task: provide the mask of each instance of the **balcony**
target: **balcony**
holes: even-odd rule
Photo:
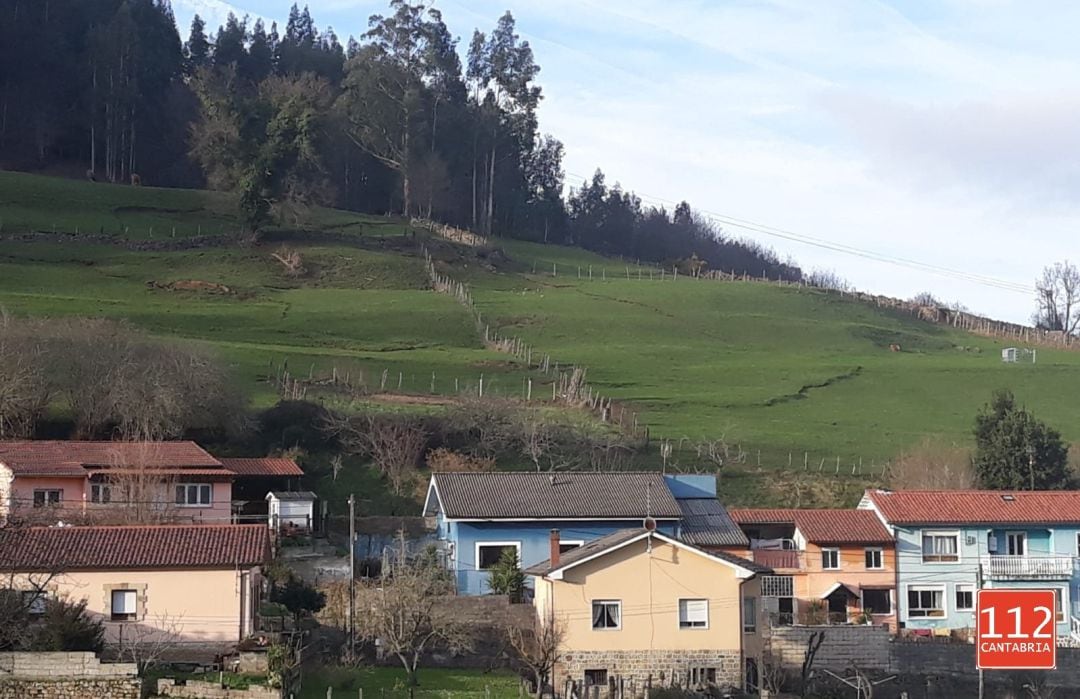
[[[998,555],[981,556],[981,565],[984,578],[991,580],[1059,580],[1072,578],[1074,569],[1074,558],[1070,556],[1040,555],[1018,556]]]
[[[789,570],[801,570],[803,567],[803,552],[795,550],[781,549],[752,549],[752,556],[753,562],[776,570],[784,569]]]

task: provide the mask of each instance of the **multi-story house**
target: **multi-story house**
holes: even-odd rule
[[[539,624],[552,624],[561,633],[560,656],[551,683],[561,696],[569,680],[576,684],[576,696],[587,696],[591,685],[611,689],[611,696],[652,682],[687,686],[710,685],[726,688],[756,688],[761,658],[759,618],[760,574],[768,571],[750,561],[719,551],[709,552],[663,533],[638,527],[617,531],[566,552],[561,550],[561,532],[553,531],[549,535],[550,556],[525,570],[535,581],[535,603]]]
[[[127,521],[192,521],[228,523],[244,503],[233,501],[233,484],[250,482],[258,488],[304,475],[293,460],[276,458],[215,458],[192,441],[149,442],[75,441],[0,441],[0,520],[14,514],[44,522],[55,519],[106,521],[118,516]],[[266,508],[264,489],[253,497]]]
[[[981,588],[1053,589],[1056,593],[1056,616],[1058,636],[1080,641],[1080,624],[1074,601],[1078,599],[1080,580],[1076,563],[1080,541],[1080,491],[903,491],[869,490],[858,507],[874,512],[895,536],[898,560],[898,621],[901,628],[939,634],[975,627],[976,593]]]
[[[489,593],[488,572],[507,548],[514,550],[523,568],[549,558],[549,531],[559,529],[563,554],[593,540],[630,527],[641,527],[648,518],[659,531],[699,546],[746,549],[746,539],[716,498],[715,477],[696,475],[665,475],[653,472],[569,472],[549,473],[527,472],[488,472],[480,473],[435,473],[431,478],[423,514],[435,519],[437,539],[441,542],[448,565],[455,570],[460,594],[476,595]]]
[[[731,509],[730,515],[748,537],[750,550],[742,553],[730,548],[726,550],[746,557],[773,570],[775,574],[763,576],[763,592],[767,609],[777,624],[806,623],[870,623],[895,627],[895,593],[896,559],[893,537],[874,513],[862,510],[816,509]]]

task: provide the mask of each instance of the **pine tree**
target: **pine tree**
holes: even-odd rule
[[[188,40],[185,46],[185,71],[190,75],[200,68],[208,64],[210,57],[210,43],[205,31],[205,23],[199,15],[195,14],[192,21]]]
[[[1002,490],[1027,490],[1060,489],[1068,487],[1070,479],[1067,464],[1067,448],[1058,432],[1036,418],[1024,408],[1017,405],[1013,394],[1006,389],[995,393],[991,401],[977,416],[975,431],[976,452],[973,461],[981,487]]]

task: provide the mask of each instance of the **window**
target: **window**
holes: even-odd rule
[[[505,550],[510,549],[514,551],[520,564],[520,542],[483,542],[476,544],[476,562],[478,570],[487,570],[493,568],[497,563]]]
[[[1026,553],[1026,532],[1006,532],[1006,543],[1007,555],[1012,556],[1024,556]]]
[[[959,562],[958,533],[945,533],[925,532],[922,537],[922,558],[924,562]]]
[[[586,686],[604,685],[608,685],[607,670],[605,669],[588,669],[584,671],[584,681]]]
[[[708,600],[704,599],[680,599],[678,604],[679,618],[679,626],[682,629],[697,628],[708,628],[709,614]]]
[[[59,505],[62,499],[62,490],[56,489],[50,489],[46,490],[33,490],[33,507],[43,507],[49,505]]]
[[[93,483],[95,484],[91,484],[91,502],[93,503],[106,504],[111,502],[111,486],[108,484]]]
[[[621,628],[621,602],[616,600],[597,600],[592,602],[592,628],[595,630],[616,630]]]
[[[1055,588],[1055,616],[1058,623],[1063,623],[1066,619],[1064,611],[1066,605],[1064,604],[1066,592],[1063,588]]]
[[[944,594],[944,587],[917,586],[909,586],[907,594],[908,598],[908,618],[945,617]]]
[[[956,606],[956,611],[973,611],[975,607],[974,601],[975,593],[975,587],[971,584],[957,584],[955,592]]]
[[[691,685],[697,686],[706,685],[712,685],[716,683],[716,668],[695,667],[690,669],[691,677]]]
[[[757,615],[756,602],[756,598],[752,597],[744,597],[742,601],[743,629],[743,633],[756,633],[756,621]]]
[[[828,570],[840,569],[839,549],[835,549],[823,548],[821,552],[822,556],[822,568]]]
[[[862,610],[869,611],[873,614],[892,614],[892,608],[891,591],[887,589],[871,589],[863,588],[862,593]]]
[[[136,590],[113,590],[111,593],[111,619],[114,621],[130,621],[137,619],[136,600]]]
[[[577,548],[581,547],[584,543],[583,541],[561,541],[559,545],[559,550],[560,554],[566,553]]]
[[[26,591],[22,592],[22,606],[31,617],[37,617],[43,615],[46,610],[46,598],[43,592],[35,590],[36,591]]]
[[[181,484],[176,486],[176,504],[181,506],[190,507],[199,507],[212,505],[212,486],[209,484],[192,484]]]
[[[883,568],[883,550],[880,548],[867,548],[865,551],[865,566],[867,570],[877,570]]]

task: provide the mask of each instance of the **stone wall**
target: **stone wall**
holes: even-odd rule
[[[157,683],[156,694],[162,697],[175,697],[189,699],[281,699],[281,690],[268,687],[252,686],[244,690],[224,688],[219,684],[214,682],[196,681],[191,680],[178,684],[179,680],[169,679],[159,679]]]
[[[742,683],[742,660],[740,651],[708,650],[655,651],[643,650],[638,651],[577,651],[565,654],[561,659],[555,673],[555,687],[560,688],[569,680],[579,683],[583,682],[586,670],[606,670],[609,680],[631,682],[643,689],[650,680],[653,686],[673,684],[690,685],[690,672],[695,669],[715,669],[715,683],[722,687],[740,687]]]
[[[891,651],[894,638],[886,627],[880,626],[790,626],[774,627],[768,631],[766,645],[774,659],[789,667],[801,666],[810,636],[816,632],[825,632],[825,638],[815,657],[815,666],[820,667],[845,669],[854,663],[860,667],[874,667],[889,668],[892,663]]]
[[[0,699],[99,699],[106,696],[112,699],[140,699],[141,681],[137,678],[137,665],[124,663],[102,664],[93,652],[71,652],[40,653],[21,652],[17,653],[0,653]]]

